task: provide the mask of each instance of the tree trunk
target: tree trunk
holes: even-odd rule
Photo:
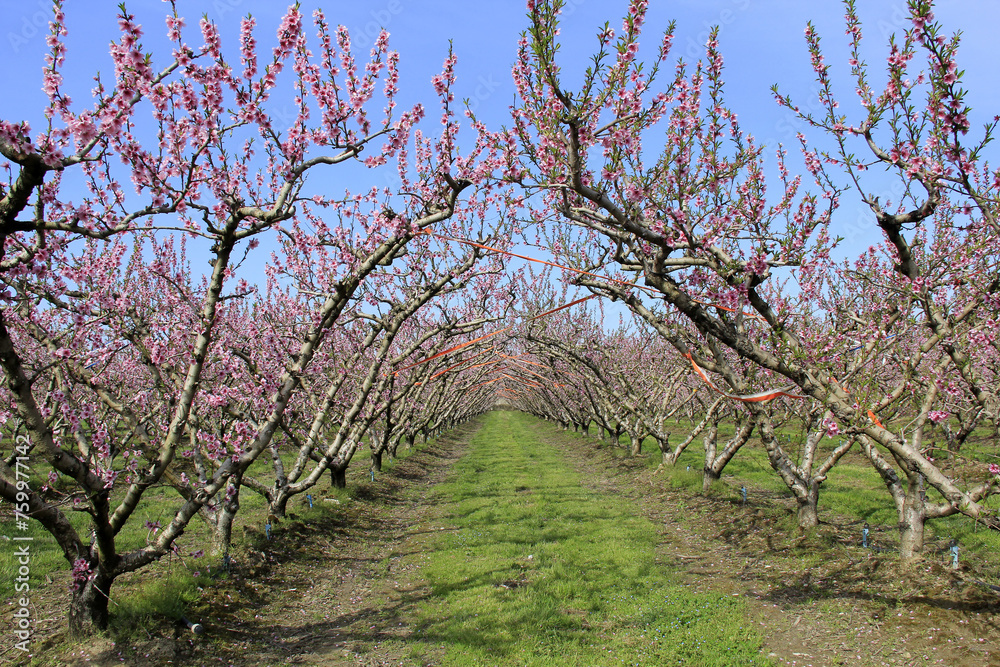
[[[69,610],[69,627],[71,635],[82,636],[91,635],[107,629],[109,620],[109,594],[114,578],[109,576],[100,574],[100,567],[97,574],[80,587],[73,590]]]
[[[218,522],[213,531],[212,540],[211,553],[216,556],[220,556],[224,558],[228,556],[231,544],[232,531],[235,515],[235,511],[231,512],[224,509],[219,515]]]
[[[818,527],[819,523],[818,514],[818,500],[820,485],[817,481],[813,480],[810,485],[808,493],[803,495],[796,495],[798,525],[799,529],[804,531]]]
[[[377,472],[381,472],[382,468],[382,461],[383,453],[380,451],[373,451],[371,457],[371,470]]]
[[[215,525],[215,530],[212,531],[212,555],[220,556],[224,559],[229,556],[229,548],[233,540],[233,522],[240,507],[240,493],[238,489],[231,500],[227,501],[223,506]],[[285,516],[285,506],[288,502],[288,496],[284,494],[279,494],[277,503],[273,504],[270,513],[274,513],[275,508],[282,513],[274,515],[280,517]]]
[[[641,454],[642,445],[643,439],[644,439],[642,435],[636,435],[629,432],[630,444],[630,456],[637,456]]]
[[[912,473],[910,477],[903,507],[900,513],[900,554],[903,561],[913,561],[919,559],[922,555],[924,543],[924,530],[926,518],[926,510],[924,492],[923,476],[918,473]]]
[[[216,556],[228,557],[231,544],[232,530],[235,517],[240,507],[240,481],[232,478],[227,489],[226,497],[217,517],[212,536],[211,553]],[[285,493],[279,491],[275,500],[269,508],[269,514],[279,517],[284,517],[287,503],[289,496]]]
[[[413,448],[416,436],[416,433],[408,433],[406,437],[406,450],[410,450]]]
[[[588,422],[584,423],[581,427],[581,431],[585,436],[589,436],[590,434],[590,423]]]
[[[873,441],[862,435],[858,440],[864,452],[882,478],[895,504],[899,521],[900,539],[900,553],[902,561],[913,561],[920,558],[923,550],[924,528],[927,515],[923,476],[915,472],[909,472],[905,478],[905,491],[904,481],[888,463],[876,450]]]
[[[717,473],[707,465],[704,469],[702,493],[707,495],[711,489],[711,485],[716,481],[720,479],[721,475]]]
[[[669,465],[674,465],[673,454],[672,450],[670,449],[668,437],[657,441],[658,446],[661,452],[662,461],[660,466],[665,467]]]
[[[705,464],[703,468],[703,494],[707,494],[713,482],[719,479],[720,475],[712,469],[712,465],[715,460],[716,456],[718,429],[718,423],[713,423],[706,434],[704,439],[705,455]]]
[[[332,487],[341,489],[346,488],[346,466],[330,465],[331,483]]]

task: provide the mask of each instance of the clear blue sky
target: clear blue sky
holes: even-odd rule
[[[698,57],[710,24],[720,24],[729,98],[749,128],[762,140],[788,138],[787,119],[774,105],[767,87],[777,81],[790,93],[807,93],[812,81],[803,36],[805,21],[813,19],[826,41],[829,59],[842,68],[845,59],[841,2],[827,0],[652,0],[646,41],[652,48],[658,34],[672,18],[679,24],[673,56]],[[401,52],[402,84],[408,96],[429,98],[429,78],[439,70],[450,38],[459,57],[459,96],[471,97],[485,117],[503,123],[512,92],[509,75],[518,34],[526,26],[524,3],[516,0],[471,1],[417,0],[334,1],[308,0],[301,4],[307,16],[316,7],[323,7],[330,20],[348,26],[356,43],[370,45],[380,25],[391,31],[391,47]],[[40,79],[49,3],[45,0],[0,0],[0,55],[5,66],[0,71],[4,93],[0,116],[8,120],[36,117],[41,104]],[[996,28],[1000,23],[1000,3],[993,0],[951,0],[937,3],[936,13],[948,28],[961,29],[965,35],[961,61],[968,71],[974,108],[997,109]],[[95,70],[110,70],[106,44],[117,35],[115,0],[66,0],[70,52],[68,73],[79,78],[82,92],[88,91]],[[258,42],[268,48],[287,2],[270,0],[179,0],[181,11],[194,31],[188,41],[197,43],[197,22],[203,13],[220,25],[224,44],[235,45],[240,17],[251,12],[258,20]],[[595,29],[606,20],[617,28],[626,3],[618,0],[568,0],[562,35],[565,73],[585,67],[593,46]],[[904,0],[860,0],[861,12],[873,57],[884,50],[884,34],[904,27]],[[169,53],[156,42],[163,37],[167,4],[158,0],[132,0],[126,4],[145,26],[147,47],[165,56]]]
[[[813,84],[803,33],[806,22],[813,19],[824,39],[826,55],[845,94],[854,86],[847,75],[842,3],[831,0],[652,0],[644,43],[652,50],[670,19],[678,21],[673,57],[698,58],[710,25],[721,25],[720,44],[726,60],[727,98],[747,129],[765,142],[791,141],[797,128],[788,113],[775,106],[769,88],[772,82],[805,103]],[[307,17],[316,6],[323,6],[330,22],[346,24],[356,45],[369,47],[381,25],[391,32],[390,46],[401,53],[402,104],[422,99],[430,108],[435,102],[429,78],[439,70],[451,39],[459,59],[457,98],[470,98],[481,118],[494,127],[507,122],[507,109],[513,95],[510,73],[519,33],[526,27],[524,2],[513,0],[474,1],[430,0],[323,1],[306,0],[301,5]],[[0,0],[0,87],[0,117],[11,121],[28,120],[37,128],[44,99],[40,89],[49,3],[45,0]],[[1000,3],[995,0],[948,0],[937,3],[936,14],[949,30],[961,29],[964,35],[959,64],[966,69],[975,129],[1000,110],[996,64]],[[111,72],[107,44],[118,35],[114,0],[66,0],[69,53],[64,77],[78,102],[85,102],[95,71]],[[258,20],[257,37],[262,49],[269,50],[287,2],[268,0],[179,0],[178,4],[187,21],[189,43],[198,44],[197,22],[203,13],[220,25],[224,49],[236,49],[240,17],[251,12]],[[607,20],[618,30],[627,3],[619,0],[568,0],[561,35],[564,75],[586,68],[597,28]],[[870,64],[883,60],[888,33],[905,29],[905,0],[859,0]],[[170,53],[164,41],[167,4],[157,0],[132,0],[126,4],[146,28],[145,46],[162,60]],[[855,219],[866,212],[858,203],[848,201],[840,212],[841,220]],[[334,177],[342,188],[345,183],[340,172]],[[876,239],[856,239],[865,245]]]

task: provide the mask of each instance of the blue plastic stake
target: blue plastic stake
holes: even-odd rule
[[[862,532],[862,544],[863,548],[868,548],[869,526],[867,522],[864,525]]]
[[[265,524],[265,529],[266,537],[270,542],[271,536],[271,525],[269,522]]]
[[[953,539],[950,549],[952,558],[952,569],[958,569],[959,549],[957,541]]]
[[[691,467],[690,469],[690,465],[687,466],[687,471],[690,471]]]
[[[742,486],[741,488],[743,505],[746,505],[747,501],[747,490],[745,486]]]
[[[313,500],[311,494],[307,494],[307,496],[306,496],[309,506],[310,509],[314,508],[313,507]]]
[[[375,480],[375,473],[374,469],[371,469],[370,472],[371,477],[371,481],[374,482]]]

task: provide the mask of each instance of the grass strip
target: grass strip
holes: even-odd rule
[[[434,490],[450,506],[450,530],[441,533],[424,568],[432,593],[419,610],[414,640],[409,643],[412,658],[448,665],[677,665],[730,666],[770,664],[761,654],[761,636],[746,623],[745,605],[739,598],[690,592],[664,565],[653,562],[658,527],[643,517],[634,516],[624,499],[582,487],[580,477],[554,448],[539,440],[528,426],[533,418],[519,413],[493,412],[471,442],[469,453],[454,466],[450,480]]]

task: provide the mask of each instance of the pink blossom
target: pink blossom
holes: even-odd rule
[[[932,422],[936,424],[946,420],[949,416],[949,413],[944,411],[932,411],[928,413],[928,417]]]
[[[84,558],[80,558],[73,562],[72,573],[73,583],[72,588],[75,592],[83,589],[89,581],[95,577],[97,573],[92,573],[88,561]]]

